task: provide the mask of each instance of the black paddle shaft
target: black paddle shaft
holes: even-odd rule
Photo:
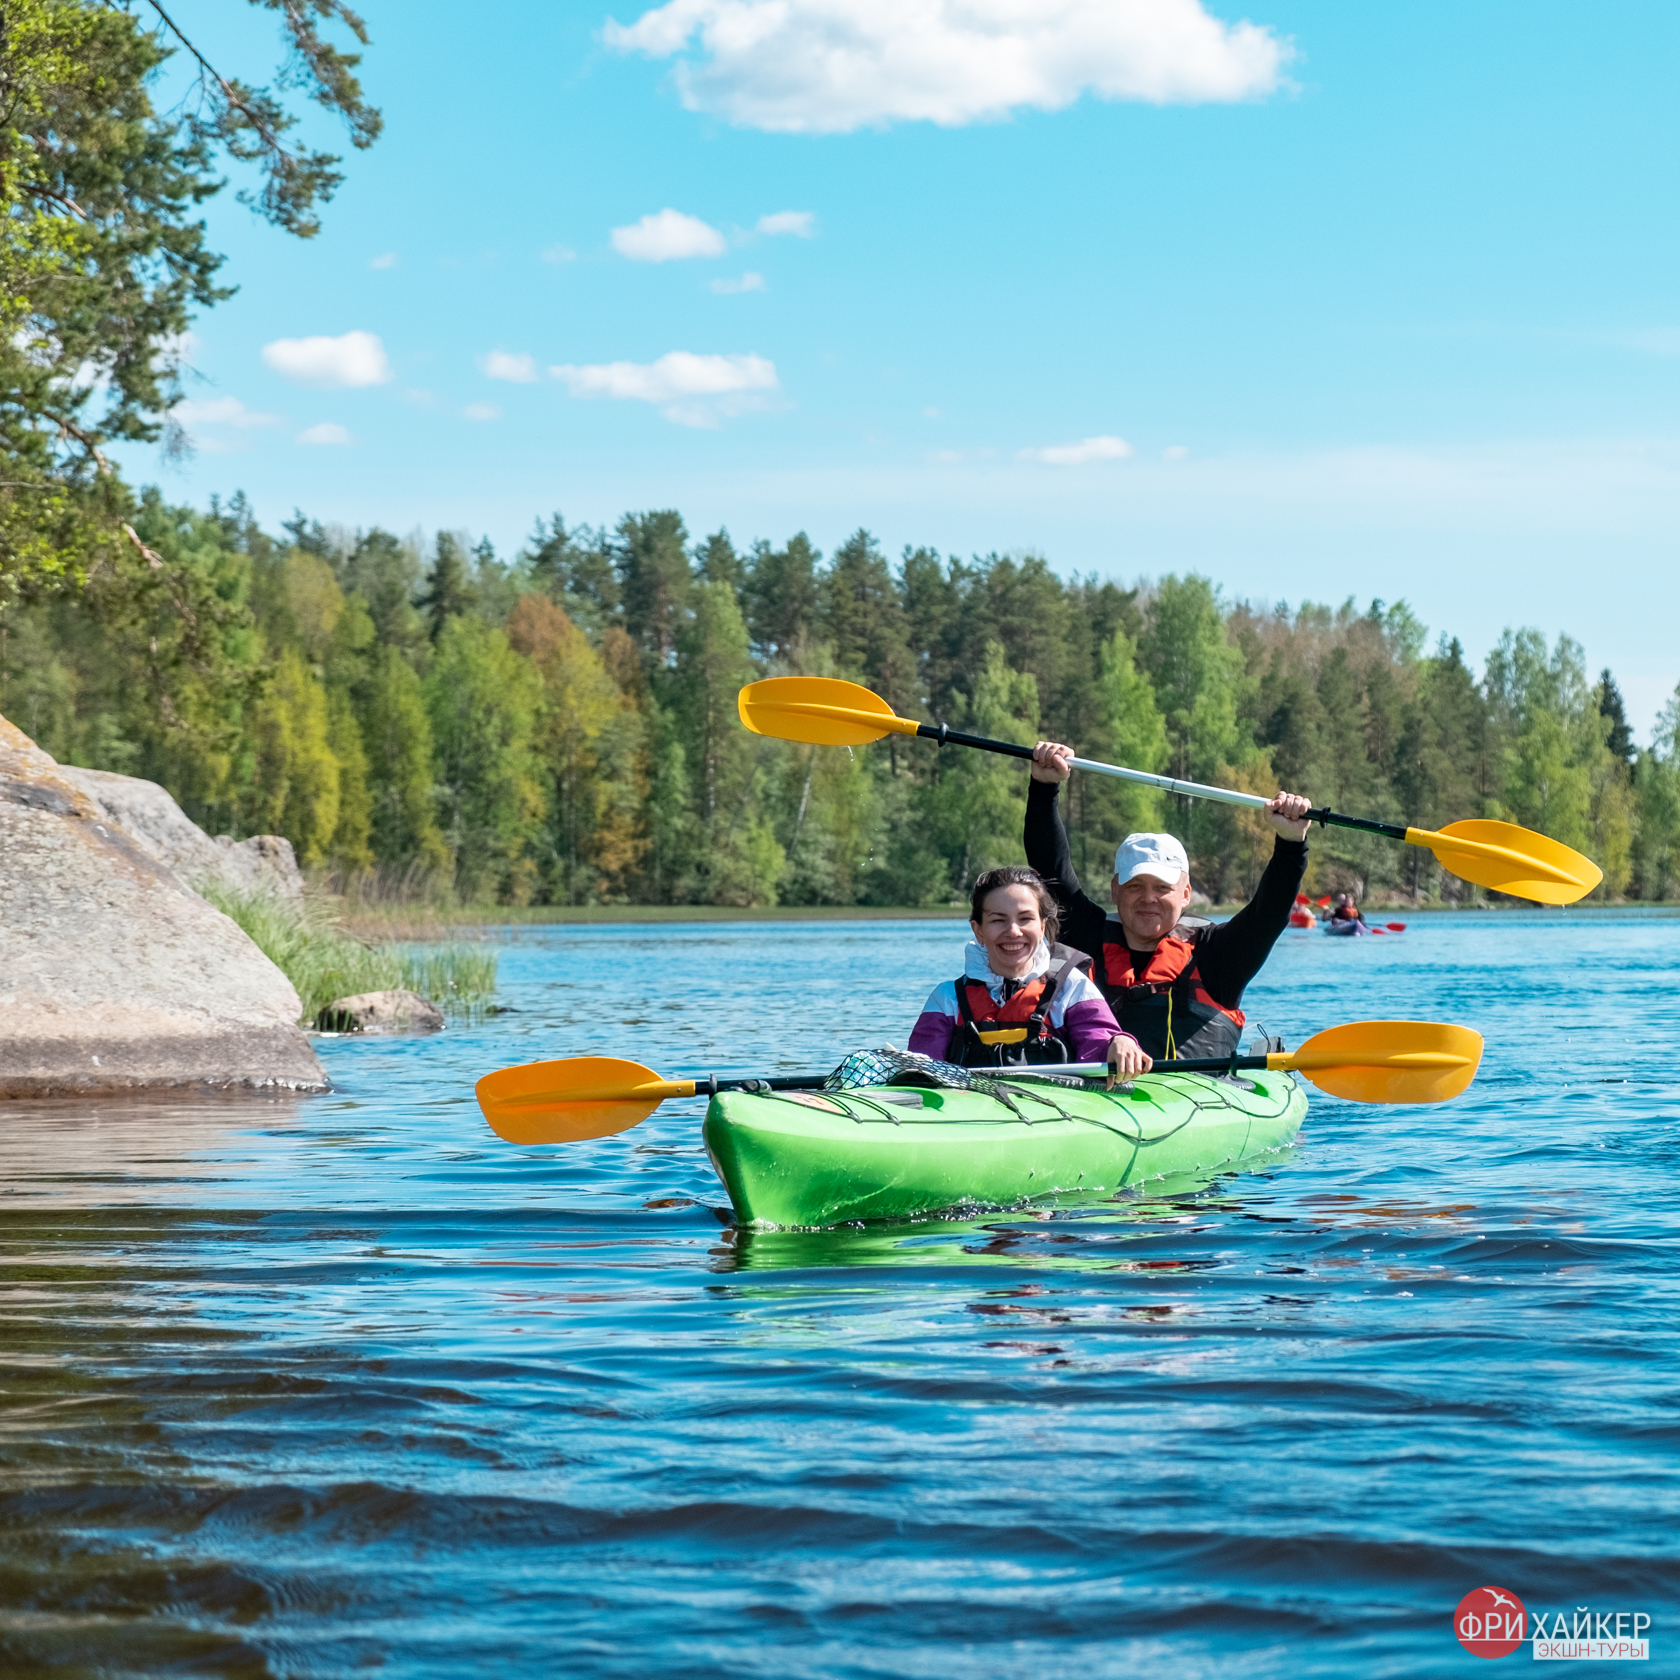
[[[1177,1059],[1154,1061],[1150,1072],[1215,1073],[1234,1072],[1240,1070],[1263,1070],[1268,1068],[1269,1062],[1267,1055],[1238,1057]]]
[[[695,1075],[696,1094],[716,1095],[721,1091],[738,1091],[815,1090],[823,1088],[828,1075],[815,1075],[719,1080],[715,1075],[704,1078]]]
[[[930,739],[941,745],[952,744],[974,748],[1029,761],[1033,758],[1035,749],[1017,744],[972,735],[950,729],[948,725],[919,723],[916,732],[918,737]],[[1337,813],[1328,807],[1314,807],[1306,812],[1303,820],[1376,834],[1391,839],[1404,841],[1408,834],[1405,826]]]

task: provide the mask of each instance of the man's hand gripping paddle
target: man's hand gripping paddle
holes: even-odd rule
[[[1322,807],[1307,811],[1306,820],[1375,834],[1429,849],[1447,872],[1480,886],[1544,904],[1561,905],[1577,902],[1601,882],[1603,872],[1583,855],[1532,830],[1490,819],[1468,819],[1435,832],[1348,816]],[[895,732],[1030,760],[1032,748],[967,734],[896,716],[884,700],[862,686],[832,678],[786,677],[758,681],[740,690],[738,709],[743,724],[754,733],[792,741],[825,745],[862,746]],[[1270,803],[1263,796],[1207,786],[1074,757],[1075,768],[1155,787],[1170,793],[1256,809]]]

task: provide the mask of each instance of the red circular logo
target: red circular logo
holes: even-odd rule
[[[1495,1658],[1509,1654],[1526,1642],[1528,1631],[1525,1607],[1515,1594],[1490,1586],[1471,1590],[1461,1599],[1454,1614],[1454,1630],[1465,1649],[1478,1657]]]

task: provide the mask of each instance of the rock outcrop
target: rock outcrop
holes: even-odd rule
[[[60,765],[57,773],[90,797],[111,822],[122,828],[142,850],[194,887],[213,882],[237,893],[264,892],[295,898],[302,896],[302,880],[290,842],[281,836],[258,836],[238,843],[226,835],[212,839],[187,817],[167,790],[154,782],[110,772]]]
[[[0,717],[0,1097],[201,1085],[325,1089],[327,1080],[298,1022],[300,1002],[290,983],[233,922],[211,907],[22,732]]]
[[[435,1032],[445,1028],[445,1016],[435,1005],[412,990],[394,989],[342,997],[328,1004],[319,1012],[315,1024],[319,1031],[330,1032],[396,1033],[401,1032]]]

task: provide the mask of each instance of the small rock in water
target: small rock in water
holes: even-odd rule
[[[316,1030],[327,1032],[394,1033],[401,1032],[435,1032],[443,1029],[446,1019],[435,1005],[411,990],[395,989],[348,996],[335,1000],[322,1008],[315,1021]]]

